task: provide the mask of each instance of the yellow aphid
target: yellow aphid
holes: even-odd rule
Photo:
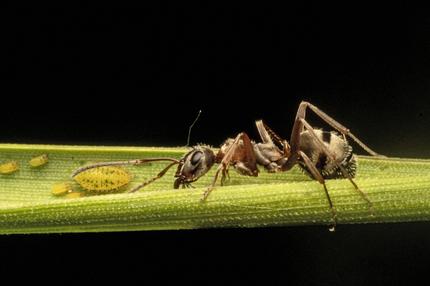
[[[37,156],[32,158],[29,162],[29,164],[30,166],[35,168],[38,167],[45,165],[47,162],[48,164],[48,155],[46,154],[42,154],[44,155]]]
[[[64,183],[57,183],[52,186],[52,194],[58,196],[64,195],[72,192],[73,190],[71,184],[66,182],[62,182]]]
[[[81,192],[71,192],[65,195],[67,196],[64,196],[68,199],[79,198],[84,196],[85,195]]]
[[[10,174],[16,172],[18,169],[19,171],[19,165],[17,161],[8,161],[8,162],[1,164],[0,165],[0,174]]]
[[[111,192],[117,190],[126,185],[129,184],[132,178],[131,174],[121,167],[115,166],[103,166],[99,167],[93,168],[83,171],[75,176],[74,175],[74,180],[84,189],[88,191],[97,192]]]

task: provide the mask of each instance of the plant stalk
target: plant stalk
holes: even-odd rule
[[[322,186],[317,182],[310,179],[297,168],[285,173],[269,174],[262,170],[258,178],[241,176],[232,171],[231,178],[224,187],[217,186],[205,203],[199,199],[212,179],[215,168],[197,182],[194,189],[173,190],[173,175],[176,170],[171,170],[162,178],[149,185],[137,193],[120,193],[105,195],[89,195],[82,198],[69,199],[51,195],[51,188],[56,183],[70,180],[70,175],[77,167],[94,162],[125,160],[153,157],[180,158],[188,149],[181,148],[112,147],[7,144],[0,144],[0,163],[10,160],[18,160],[20,168],[16,173],[0,176],[0,234],[86,232],[188,229],[230,227],[251,227],[309,225],[330,225],[331,214]],[[430,160],[389,158],[384,159],[359,156],[356,183],[367,195],[374,205],[374,217],[369,211],[369,207],[347,179],[327,180],[327,186],[338,216],[338,224],[365,223],[380,223],[430,220]],[[154,176],[164,167],[166,163],[153,163],[145,165],[125,167],[135,176],[129,188]],[[49,158],[48,164],[39,168],[31,168],[28,163],[31,158],[46,153]]]

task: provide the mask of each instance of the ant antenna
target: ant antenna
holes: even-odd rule
[[[193,122],[190,126],[188,132],[187,142],[186,147],[188,147],[190,142],[190,139],[191,131],[193,127],[198,120],[202,111],[200,109],[197,115],[197,116]]]

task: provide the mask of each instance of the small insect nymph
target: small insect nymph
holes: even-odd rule
[[[68,199],[79,198],[85,196],[85,192],[80,191],[74,189],[71,182],[59,182],[61,183],[56,183],[52,186],[51,191],[52,195],[59,197],[64,197]]]
[[[17,161],[11,160],[13,161],[9,161],[2,164],[0,164],[0,174],[11,174],[19,170],[19,164]]]
[[[40,167],[48,163],[48,156],[47,154],[44,154],[37,156],[30,159],[29,161],[29,165],[34,168]]]
[[[62,183],[57,183],[53,185],[51,191],[54,196],[62,196],[67,194],[73,192],[73,189],[70,183],[66,182],[60,182]]]

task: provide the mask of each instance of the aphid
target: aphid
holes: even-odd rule
[[[52,186],[51,193],[56,196],[60,196],[65,195],[74,191],[70,183],[66,182],[61,182],[63,183],[57,183]]]
[[[75,181],[84,189],[91,192],[96,193],[112,192],[120,189],[125,186],[129,184],[132,178],[131,174],[123,168],[118,166],[100,166],[96,168],[87,168],[83,171],[76,174],[72,176]]]
[[[29,165],[34,168],[40,167],[48,163],[48,155],[46,154],[41,154],[43,155],[36,156],[29,160]]]
[[[19,170],[19,163],[16,161],[9,161],[2,164],[0,164],[0,174],[11,174]]]

